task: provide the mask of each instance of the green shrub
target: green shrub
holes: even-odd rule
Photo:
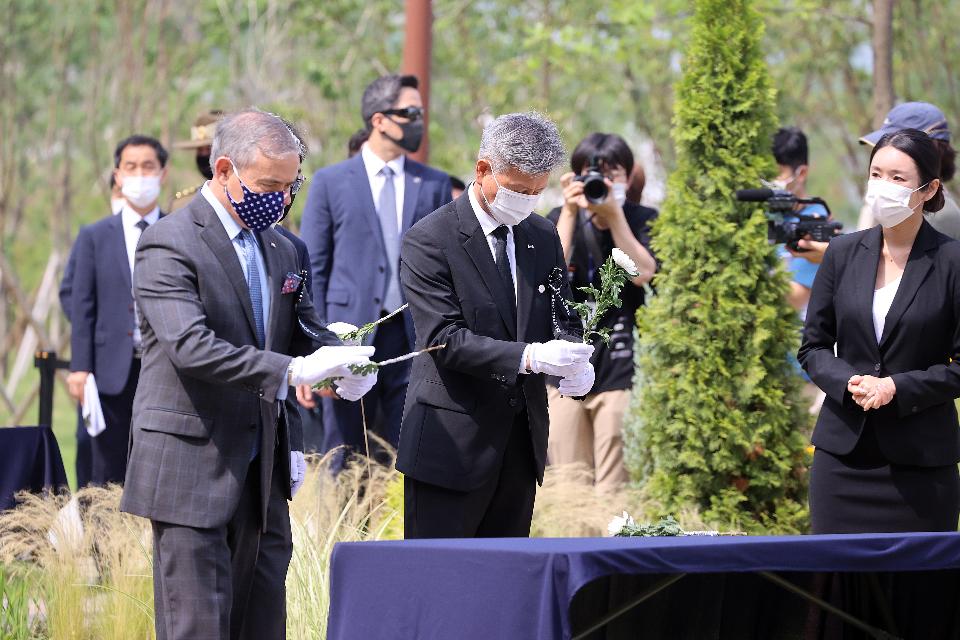
[[[799,394],[800,382],[786,357],[799,346],[797,314],[785,303],[786,277],[767,238],[763,210],[734,202],[734,190],[754,186],[774,171],[770,145],[775,123],[773,94],[761,47],[762,23],[749,0],[697,0],[682,79],[678,84],[673,123],[678,165],[668,182],[668,196],[653,232],[653,246],[664,267],[654,282],[658,294],[638,314],[639,329],[637,397],[626,432],[629,470],[669,512],[694,507],[708,520],[746,531],[798,531],[806,527],[804,433],[810,420]]]

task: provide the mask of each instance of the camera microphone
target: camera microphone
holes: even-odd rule
[[[743,189],[735,191],[735,196],[738,201],[749,202],[766,202],[777,195],[775,191],[769,188],[754,188],[750,189]]]

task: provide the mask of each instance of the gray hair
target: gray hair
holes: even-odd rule
[[[542,175],[550,172],[564,161],[566,153],[559,131],[555,123],[545,116],[536,112],[526,112],[501,115],[487,124],[483,131],[477,158],[487,160],[495,173],[502,173],[512,167],[527,175]]]
[[[406,87],[418,90],[418,80],[416,76],[391,74],[380,77],[369,84],[364,91],[361,102],[361,116],[368,130],[371,126],[370,120],[374,114],[390,109],[397,103],[401,90]]]
[[[273,114],[252,108],[226,115],[218,124],[212,143],[210,161],[213,172],[216,159],[223,156],[229,157],[238,170],[248,167],[254,162],[257,150],[267,157],[276,159],[292,154],[300,155],[302,151],[301,142],[282,119]]]

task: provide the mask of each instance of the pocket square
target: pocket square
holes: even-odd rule
[[[294,272],[287,272],[280,294],[287,294],[294,293],[298,291],[303,281],[302,277]]]

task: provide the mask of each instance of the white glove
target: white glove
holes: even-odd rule
[[[532,343],[528,352],[530,364],[530,370],[535,373],[543,373],[554,376],[567,377],[580,373],[589,362],[594,350],[594,345],[562,340],[552,340],[546,343]]]
[[[558,390],[562,396],[575,397],[586,396],[593,387],[595,379],[595,372],[592,364],[588,362],[586,367],[572,376],[562,378],[559,383]]]
[[[367,375],[350,374],[336,380],[336,393],[342,398],[349,401],[356,401],[371,390],[376,383],[378,378],[377,370]]]
[[[295,358],[291,361],[290,368],[291,373],[289,382],[293,386],[304,384],[312,385],[327,378],[337,378],[352,375],[349,369],[349,365],[361,365],[369,363],[369,358],[374,355],[375,347],[351,346],[323,346],[308,356]]]
[[[291,497],[294,497],[305,481],[306,467],[305,458],[303,452],[299,451],[291,451],[290,456]]]

